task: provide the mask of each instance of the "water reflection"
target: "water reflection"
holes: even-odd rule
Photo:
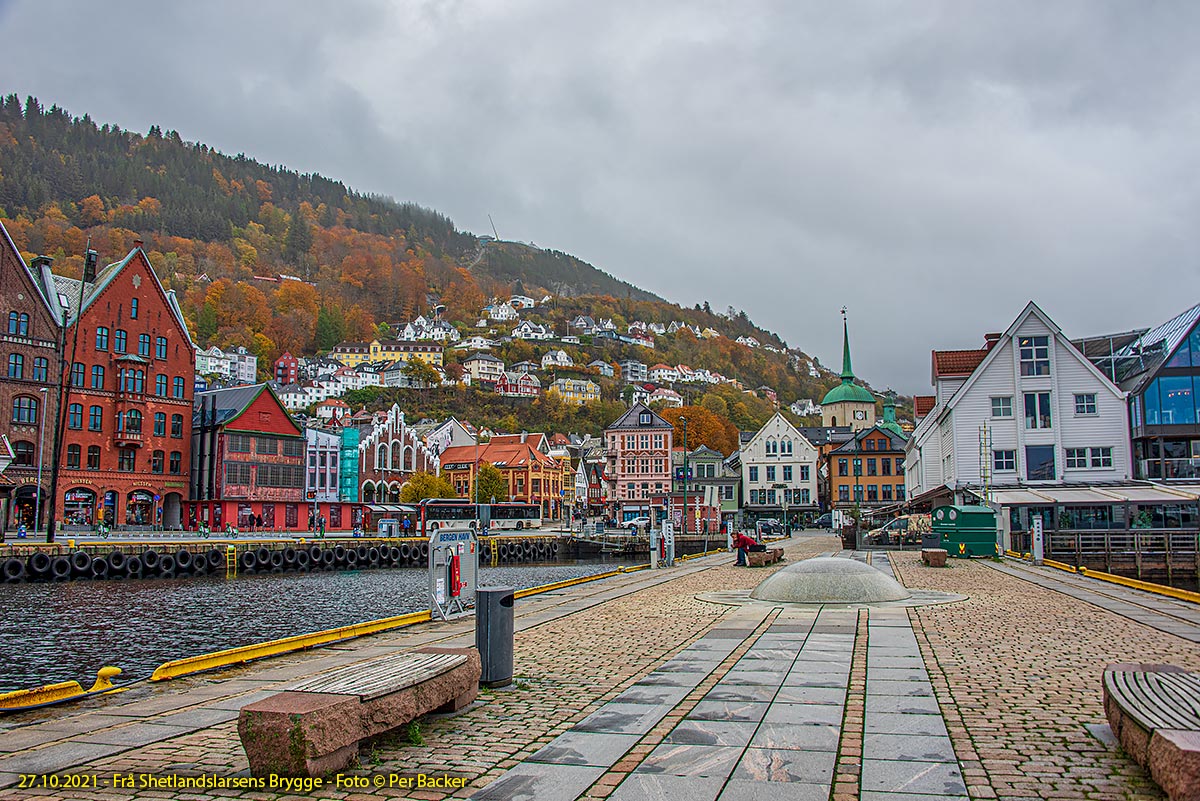
[[[3,585],[5,623],[0,629],[0,692],[73,678],[88,687],[98,668],[108,663],[123,668],[122,681],[146,677],[164,661],[426,609],[427,572],[415,569],[378,570],[244,576],[230,582],[221,577]],[[480,568],[480,584],[503,584],[524,588],[611,570],[619,562],[581,562]]]

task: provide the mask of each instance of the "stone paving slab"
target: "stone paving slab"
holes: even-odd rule
[[[715,801],[725,783],[724,778],[683,777],[679,776],[645,773],[633,773],[624,781],[610,797],[614,801]],[[563,794],[556,801],[571,797]]]
[[[485,788],[476,792],[472,797],[478,801],[560,801],[564,798],[575,798],[604,773],[604,768],[580,766],[524,762],[511,769],[502,777]]]
[[[140,746],[194,731],[201,726],[173,726],[155,723],[139,722],[113,728],[75,738],[74,742],[124,746]]]
[[[570,765],[581,765],[601,767],[611,767],[639,740],[639,736],[635,734],[624,735],[620,734],[571,731],[559,736],[529,758],[529,762],[543,762]]]
[[[864,792],[871,791],[893,793],[900,792],[916,794],[927,799],[935,799],[940,796],[961,796],[967,793],[960,768],[957,763],[941,762],[919,762],[871,759],[863,759],[862,772],[862,788]]]

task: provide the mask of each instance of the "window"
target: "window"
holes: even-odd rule
[[[892,462],[891,458],[884,457],[886,458],[880,459],[881,475],[886,476],[890,476],[892,473]]]
[[[82,404],[77,403],[73,403],[69,405],[67,425],[69,429],[82,430],[83,421],[83,409]]]
[[[996,418],[1003,417],[1013,417],[1012,402],[1012,396],[991,397],[992,417]]]
[[[1028,393],[1024,394],[1025,418],[1025,429],[1046,429],[1051,428],[1051,422],[1050,393],[1046,392]]]
[[[1015,456],[1015,450],[993,450],[993,470],[997,472],[1016,471]]]
[[[876,441],[873,439],[868,439],[864,440],[864,450],[871,451],[876,450]]]
[[[895,462],[895,472],[897,476],[904,475],[904,461],[902,457],[896,457]]]
[[[137,450],[133,448],[118,448],[118,465],[117,470],[125,472],[133,472],[136,468],[136,456]]]
[[[81,464],[81,445],[68,445],[66,452],[66,467],[69,469],[79,469]]]
[[[147,358],[150,356],[151,348],[151,339],[149,334],[140,334],[138,341],[138,355]]]
[[[24,363],[24,356],[20,354],[10,354],[8,360],[8,372],[7,377],[10,379],[23,379],[24,375],[23,367]]]
[[[1088,448],[1066,448],[1066,469],[1086,469],[1088,466]]]
[[[1110,468],[1113,466],[1112,457],[1112,447],[1094,447],[1090,449],[1090,466],[1093,468]]]
[[[230,452],[245,453],[249,453],[251,446],[251,437],[244,435],[229,435],[228,442],[228,449]]]
[[[785,438],[782,442],[782,453],[786,455],[793,455],[793,442],[789,439]]]
[[[174,414],[171,419],[171,438],[182,438],[183,434],[183,416],[179,414]]]
[[[92,470],[96,470],[100,469],[100,460],[101,450],[99,446],[93,446],[88,446],[87,457],[87,469]]]
[[[862,472],[863,466],[861,458],[854,458],[852,468],[853,466],[853,474],[856,476],[862,476]]]
[[[886,484],[881,486],[881,500],[885,502],[891,501],[893,498],[892,485]]]
[[[166,436],[166,417],[165,413],[159,412],[154,413],[153,435],[158,436]]]
[[[792,466],[783,466],[782,471],[782,478],[784,482],[791,482],[793,478],[793,470]]]
[[[800,465],[800,482],[808,482],[810,479],[810,467],[807,465]]]
[[[91,388],[96,389],[103,390],[105,381],[105,368],[99,364],[92,367],[91,374]]]
[[[777,442],[769,438],[765,443],[765,455],[770,456],[778,454],[778,446]]]
[[[160,450],[156,450],[152,452],[151,463],[151,472],[153,473],[160,474],[164,472],[164,452]]]
[[[842,502],[849,502],[849,487],[846,485],[842,485],[838,487],[839,501]]]
[[[267,437],[257,437],[255,440],[255,453],[262,455],[276,455],[278,451],[278,442],[276,439]]]
[[[96,328],[95,349],[99,351],[107,351],[109,346],[109,328],[101,326]]]
[[[127,353],[127,332],[123,329],[116,329],[114,332],[114,340],[113,349],[115,353]]]
[[[158,359],[167,359],[167,341],[166,337],[158,336],[160,337],[156,337],[155,348],[155,357]]]
[[[142,424],[143,418],[141,412],[134,410],[129,410],[125,416],[125,430],[127,433],[140,434],[142,430]]]
[[[1194,404],[1193,382],[1191,376],[1164,376],[1156,379],[1161,400],[1161,421],[1155,421],[1165,425],[1194,424],[1197,419]],[[1151,422],[1147,411],[1147,423]]]
[[[776,470],[774,466],[766,466],[766,481],[772,482],[776,481]]]
[[[863,499],[863,489],[862,485],[856,485],[854,488],[854,501],[857,503],[862,503]]]
[[[33,466],[35,463],[35,448],[33,443],[25,441],[19,441],[13,444],[14,458],[12,464],[16,466]]]
[[[178,399],[183,399],[185,395],[185,385],[184,378],[180,377],[175,377],[173,380],[173,396]]]
[[[1026,463],[1027,479],[1033,481],[1052,480],[1056,478],[1054,446],[1026,446]]]
[[[89,421],[88,430],[98,432],[103,430],[102,422],[103,418],[103,411],[101,406],[94,405],[89,408]]]
[[[1050,371],[1049,356],[1049,336],[1034,336],[1032,337],[1020,337],[1018,343],[1020,358],[1020,372],[1022,376],[1038,376],[1049,375]]]
[[[848,476],[848,459],[844,458],[838,458],[838,476]]]
[[[8,318],[8,334],[18,336],[28,336],[29,316],[27,313],[19,313],[15,311],[11,311]]]
[[[754,482],[758,481],[758,466],[750,466],[749,469],[749,481]]]
[[[1074,394],[1075,412],[1076,415],[1093,415],[1097,414],[1096,401],[1096,395],[1092,393],[1087,394]]]
[[[168,393],[168,379],[166,375],[158,374],[155,380],[155,395],[162,397],[166,397]]]
[[[32,425],[38,423],[38,402],[35,398],[22,396],[14,399],[13,404],[13,411],[12,422],[16,424],[23,424]]]
[[[130,311],[130,315],[131,319],[138,319],[139,306],[139,302],[137,298],[132,298],[130,302],[131,304]]]
[[[873,457],[867,459],[867,476],[874,476],[878,474],[877,467],[877,460]]]
[[[867,485],[867,502],[878,502],[878,489],[876,484]]]
[[[227,462],[225,465],[225,484],[250,485],[250,465],[241,463]]]
[[[33,371],[32,378],[36,381],[48,381],[48,370],[49,362],[47,358],[43,357],[35,357],[33,365]],[[83,386],[83,365],[79,364],[79,376],[77,384],[73,373],[72,377],[72,384],[76,386]]]
[[[171,451],[169,459],[169,470],[170,474],[175,475],[181,474],[182,455],[180,451]]]
[[[897,501],[901,501],[905,500],[905,485],[901,484],[897,484],[895,488],[895,497]]]
[[[642,412],[639,416],[639,425],[652,425],[652,414],[648,412]]]

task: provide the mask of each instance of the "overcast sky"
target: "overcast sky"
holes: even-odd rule
[[[1072,337],[1153,325],[1200,301],[1197,258],[1200,214],[1200,4],[1185,2],[757,2],[556,2],[541,0],[70,3],[0,0],[0,88],[143,132],[153,123],[219,149],[340,179],[355,188],[435,207],[467,230],[486,234],[490,212],[502,237],[563,250],[681,304],[733,305],[830,366],[840,363],[840,307],[848,306],[856,372],[878,388],[927,391],[930,349],[979,347],[984,331],[1004,330],[1028,300],[1035,299]]]

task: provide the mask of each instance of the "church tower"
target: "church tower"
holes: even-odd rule
[[[871,392],[856,382],[852,367],[845,307],[843,310],[843,365],[841,375],[841,383],[829,391],[821,401],[823,426],[849,426],[856,432],[874,426],[876,419],[875,397]]]

